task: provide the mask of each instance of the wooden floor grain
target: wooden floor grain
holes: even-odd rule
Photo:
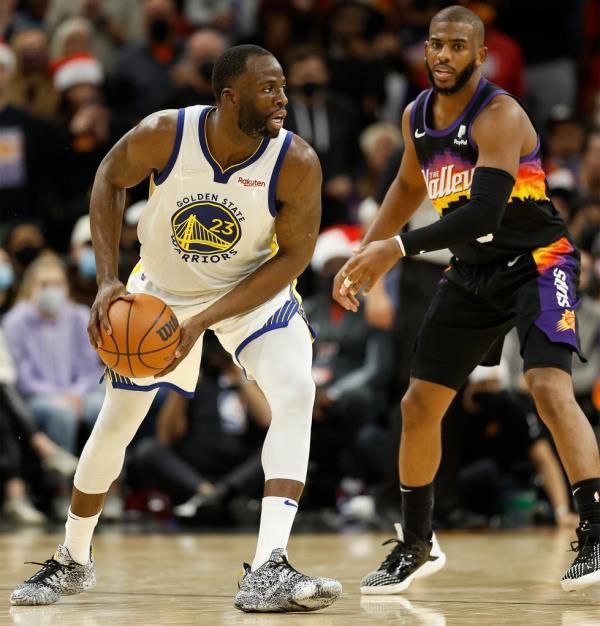
[[[139,535],[100,533],[95,539],[99,584],[93,592],[62,599],[58,604],[46,607],[11,607],[7,599],[14,584],[29,576],[37,566],[22,564],[29,560],[42,561],[50,557],[61,536],[35,531],[0,535],[0,624],[14,626],[140,626],[203,625],[267,626],[280,625],[311,626],[357,626],[365,624],[397,624],[403,626],[494,626],[504,624],[531,626],[600,626],[600,586],[567,595],[559,586],[560,575],[574,555],[567,551],[572,534],[559,531],[531,531],[508,533],[442,533],[439,540],[449,559],[441,573],[414,584],[406,595],[361,597],[357,587],[362,576],[380,562],[389,548],[379,545],[386,537],[378,534],[294,535],[290,544],[290,561],[303,572],[337,577],[344,584],[344,596],[328,610],[310,614],[278,615],[243,614],[231,606],[241,562],[252,558],[255,541],[254,535]]]

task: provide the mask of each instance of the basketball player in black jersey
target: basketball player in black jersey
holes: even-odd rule
[[[520,338],[525,378],[540,414],[552,434],[567,473],[580,516],[575,560],[560,580],[564,590],[575,590],[600,581],[600,462],[593,430],[574,398],[570,374],[573,351],[579,353],[576,316],[579,257],[567,229],[548,198],[545,177],[540,165],[538,136],[528,116],[515,98],[483,79],[481,69],[486,57],[483,23],[473,12],[457,5],[440,11],[432,20],[425,48],[425,62],[432,86],[407,107],[402,119],[405,150],[399,170],[359,251],[336,275],[334,297],[345,308],[356,312],[359,303],[355,295],[364,288],[365,292],[402,257],[449,247],[454,255],[422,324],[416,346],[409,388],[402,401],[403,427],[399,462],[403,509],[396,545],[378,569],[364,577],[360,588],[363,594],[400,593],[415,579],[436,573],[446,560],[432,530],[433,482],[441,457],[441,421],[454,396],[476,365],[498,363],[504,336],[515,325]],[[432,225],[397,235],[418,207],[426,191],[442,219]]]

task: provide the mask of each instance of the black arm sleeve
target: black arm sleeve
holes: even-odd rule
[[[470,200],[467,204],[451,212],[436,223],[402,234],[401,238],[407,256],[429,251],[444,249],[457,244],[471,242],[498,229],[501,223],[507,203],[516,180],[505,170],[487,167],[477,167],[474,172]]]

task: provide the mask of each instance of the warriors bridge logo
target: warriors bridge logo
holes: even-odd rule
[[[241,237],[241,227],[240,222],[244,220],[239,211],[231,202],[226,201],[220,202],[216,194],[199,194],[195,197],[202,201],[195,201],[191,198],[185,198],[177,204],[181,207],[171,218],[172,232],[171,240],[176,250],[185,262],[218,262],[236,254],[232,249]]]

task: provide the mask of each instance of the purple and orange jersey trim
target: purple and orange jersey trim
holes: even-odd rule
[[[436,156],[428,166],[422,171],[430,199],[436,210],[441,215],[452,204],[462,199],[466,201],[470,199],[470,190],[474,169],[471,163],[459,159],[450,150]],[[522,161],[519,166],[515,183],[508,201],[509,205],[513,200],[549,201],[546,191],[546,180],[539,156]]]
[[[549,245],[535,249],[532,253],[535,262],[540,275],[544,274],[550,269],[564,265],[568,262],[568,255],[574,251],[574,245],[565,237],[563,237]]]

